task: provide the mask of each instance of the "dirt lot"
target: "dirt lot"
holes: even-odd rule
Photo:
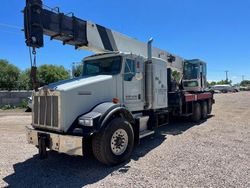
[[[31,120],[30,114],[19,111],[15,112],[9,111],[0,111],[0,187],[9,185],[12,187],[80,187],[84,186],[95,187],[179,187],[250,187],[250,92],[239,92],[241,93],[223,94],[217,94],[212,116],[206,121],[198,125],[182,121],[176,122],[160,129],[153,137],[143,139],[141,144],[134,150],[131,160],[125,163],[115,167],[107,167],[102,165],[92,158],[73,157],[53,152],[49,152],[49,159],[42,161],[38,159],[37,150],[34,146],[26,144],[24,129],[25,125],[29,124]]]

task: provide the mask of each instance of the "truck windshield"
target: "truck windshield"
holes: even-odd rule
[[[116,57],[111,57],[98,59],[92,60],[88,60],[84,62],[83,71],[83,76],[87,76],[104,75],[114,75],[120,73],[121,67],[121,56],[114,56]]]
[[[199,64],[192,63],[188,62],[185,62],[184,67],[184,74],[183,76],[184,80],[188,80],[195,79],[199,78],[199,72],[200,72],[199,68]]]

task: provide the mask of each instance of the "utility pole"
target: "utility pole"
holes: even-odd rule
[[[226,75],[226,80],[228,83],[228,72],[230,71],[225,71]]]
[[[244,79],[244,75],[242,75],[242,82]]]

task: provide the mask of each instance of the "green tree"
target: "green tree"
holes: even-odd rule
[[[180,82],[181,76],[180,72],[174,70],[173,72],[172,70],[172,77],[178,82]]]
[[[240,85],[246,87],[246,86],[250,86],[250,80],[244,80],[242,81],[241,81]]]
[[[216,85],[216,82],[215,81],[211,81],[213,82],[209,83],[209,87],[210,86]]]
[[[20,90],[30,90],[32,89],[32,85],[30,79],[30,69],[26,69],[26,70],[21,72],[19,77],[18,88]]]
[[[219,85],[230,84],[232,84],[232,80],[220,80],[222,81],[219,81],[215,84]]]
[[[70,78],[70,74],[69,73],[63,66],[49,65],[43,65],[39,67],[38,66],[37,72],[38,80],[41,86],[50,84],[51,83],[56,82],[62,80],[68,79]]]
[[[0,59],[0,89],[5,89],[10,90],[17,89],[19,76],[20,75],[20,71],[15,65],[11,64],[6,60]]]
[[[213,81],[209,83],[208,82],[208,86],[221,85],[229,84],[230,86],[232,83],[232,81],[230,80],[222,80],[217,82]]]
[[[78,77],[82,75],[83,69],[83,63],[73,63],[72,68],[72,76],[74,77]]]

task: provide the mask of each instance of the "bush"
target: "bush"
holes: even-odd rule
[[[18,107],[21,108],[27,108],[28,104],[28,101],[24,99],[22,99]]]
[[[9,105],[5,105],[0,108],[3,110],[14,109],[15,107],[16,106]]]

